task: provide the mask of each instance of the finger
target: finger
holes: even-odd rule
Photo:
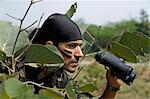
[[[106,67],[104,68],[108,70],[109,68],[107,66],[103,66]]]
[[[107,69],[107,74],[106,72],[107,77],[110,77],[111,76],[111,72],[110,69],[107,68],[106,71]]]

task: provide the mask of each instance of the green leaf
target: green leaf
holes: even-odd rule
[[[63,57],[59,50],[58,50],[56,46],[48,44],[47,43],[46,47],[53,52],[59,56],[63,59]]]
[[[40,91],[40,95],[48,96],[49,98],[56,99],[64,99],[64,96],[59,93],[58,91],[50,89],[41,89]]]
[[[6,75],[4,73],[0,73],[0,81],[4,80],[3,79],[3,75],[4,76]]]
[[[77,3],[76,2],[72,5],[71,5],[70,9],[69,9],[66,14],[70,19],[76,11],[77,7]]]
[[[149,47],[150,43],[150,38],[142,33],[138,32],[125,32],[122,36],[122,37],[119,43],[130,48],[136,55],[142,55],[146,52],[143,51],[147,50],[150,50],[150,45]]]
[[[70,82],[68,82],[65,88],[66,92],[69,97],[69,99],[77,99],[77,97],[74,90],[73,89],[73,84]]]
[[[2,51],[0,49],[0,60],[6,60],[6,54]]]
[[[37,94],[34,94],[34,86],[32,85],[28,85],[28,90],[25,92],[24,92],[16,97],[12,99],[50,99],[48,97]]]
[[[88,43],[85,39],[84,42],[82,44],[81,48],[83,53],[86,55],[93,52],[92,50],[91,52],[91,48],[93,44],[89,44],[89,41]]]
[[[10,98],[12,98],[16,97],[21,94],[27,91],[28,89],[29,88],[20,81],[14,78],[9,78],[11,79],[6,80],[5,85],[4,84],[6,92]]]
[[[6,56],[10,57],[12,55],[12,51],[13,49],[14,43],[16,39],[19,28],[17,26],[13,26],[10,22],[3,21],[0,21],[0,50],[4,52],[5,54],[6,52]],[[22,31],[18,39],[18,41],[16,45],[15,52],[25,46],[29,43],[28,34],[24,31]]]
[[[9,75],[4,73],[0,73],[0,81],[3,81],[3,79],[6,79],[14,77],[14,75]]]
[[[90,24],[92,25],[89,25],[86,29],[89,34],[90,32],[90,35],[94,37],[95,38],[96,38],[100,36],[99,31],[100,33],[100,27],[94,24]]]
[[[90,45],[93,44],[94,41],[94,37],[91,36],[90,33],[87,32],[89,31],[85,31],[83,35],[84,37],[84,41],[88,44]]]
[[[87,84],[79,88],[80,91],[85,92],[92,92],[100,89],[96,88],[98,87],[93,84]]]
[[[63,63],[63,59],[58,55],[43,45],[37,44],[32,44],[27,50],[24,54],[23,57],[25,57],[25,62],[28,63],[34,63],[49,64],[54,64]],[[17,54],[22,52],[20,51],[19,50]],[[21,50],[23,50],[22,48]]]
[[[10,98],[7,94],[4,87],[4,80],[0,85],[0,99],[10,99]]]
[[[86,30],[85,30],[83,35],[84,39],[84,41],[81,47],[84,54],[88,54],[91,53],[91,48],[95,40],[95,38]]]
[[[125,29],[120,33],[117,35],[113,37],[111,41],[113,41],[120,42],[121,38],[122,38],[123,34],[129,31],[127,27],[126,29]]]
[[[131,49],[126,46],[114,41],[114,42],[111,43],[109,50],[110,51],[117,56],[127,61],[135,63],[137,62],[137,58],[135,54]]]

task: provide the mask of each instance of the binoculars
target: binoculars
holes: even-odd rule
[[[96,61],[103,65],[108,67],[115,76],[120,79],[128,85],[132,85],[131,84],[134,80],[136,76],[136,74],[132,72],[133,68],[131,66],[126,64],[116,56],[108,52],[98,52],[95,56]]]

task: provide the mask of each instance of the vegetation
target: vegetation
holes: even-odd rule
[[[73,75],[75,75],[73,79],[75,79],[79,82],[73,81],[68,83],[64,89],[50,88],[42,86],[42,84],[38,84],[34,82],[29,81],[25,82],[22,82],[18,80],[22,73],[20,68],[26,64],[30,63],[34,63],[38,66],[47,66],[47,64],[55,64],[55,66],[59,66],[63,61],[62,56],[58,53],[57,48],[51,45],[44,46],[39,44],[31,44],[34,37],[38,31],[39,25],[43,16],[41,15],[40,19],[34,22],[29,26],[24,29],[22,25],[26,16],[32,5],[37,3],[42,0],[32,0],[27,10],[22,18],[16,18],[8,14],[7,15],[19,21],[20,21],[20,26],[14,26],[9,22],[0,21],[0,70],[2,69],[0,76],[0,98],[3,99],[46,99],[53,98],[62,99],[66,94],[70,99],[77,97],[75,93],[80,92],[87,92],[92,94],[97,97],[102,92],[105,87],[106,80],[105,79],[105,69],[101,68],[101,66],[94,61],[89,66],[84,64],[89,62],[83,60],[83,65],[81,62],[79,70]],[[83,29],[84,40],[83,49],[86,54],[85,56],[90,56],[93,52],[101,50],[106,50],[110,51],[119,57],[131,63],[135,63],[139,62],[138,56],[149,56],[149,46],[150,38],[146,35],[142,33],[138,32],[132,32],[139,29],[135,27],[136,21],[134,20],[129,21],[123,21],[119,23],[112,23],[101,28],[101,26],[93,25],[81,24],[80,27],[86,26],[88,28]],[[120,92],[117,97],[120,98],[129,97],[136,93],[138,93],[135,97],[149,98],[149,78],[145,77],[145,72],[149,72],[149,68],[146,66],[140,67],[142,66],[134,66],[137,73],[137,79],[131,87],[125,86]],[[38,22],[37,29],[32,39],[30,41],[29,39],[27,31],[31,26]],[[69,9],[66,14],[71,18],[76,11],[78,5],[75,3]],[[36,85],[43,88],[40,93],[35,95],[33,85]],[[77,75],[81,75],[83,79],[79,79]],[[92,56],[87,58],[88,59],[93,60]],[[102,88],[102,89],[99,93],[98,88]],[[144,91],[139,89],[143,88]],[[126,29],[128,26],[129,30]],[[115,34],[116,36],[112,38]],[[145,84],[145,86],[142,85]]]

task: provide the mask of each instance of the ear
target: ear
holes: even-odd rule
[[[53,42],[49,40],[49,41],[46,42],[46,44],[54,45],[53,44]]]

